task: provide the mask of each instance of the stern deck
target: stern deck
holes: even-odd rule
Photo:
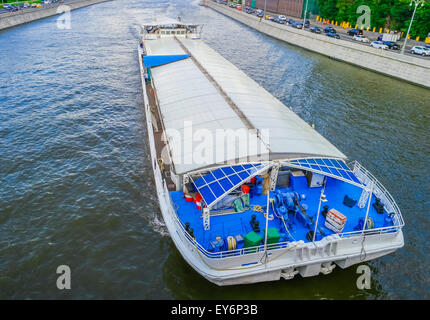
[[[189,222],[197,241],[208,251],[215,251],[210,243],[220,235],[226,244],[226,237],[239,235],[243,237],[253,230],[250,223],[251,216],[255,214],[260,226],[259,234],[264,240],[264,232],[266,221],[264,213],[247,208],[244,212],[219,215],[211,215],[210,222],[210,230],[204,230],[203,225],[202,211],[197,209],[195,202],[186,202],[182,191],[175,191],[170,194],[179,218],[182,223]],[[273,220],[268,220],[268,228],[276,228],[281,236],[279,242],[288,241],[298,241],[311,242],[306,237],[307,233],[315,228],[320,196],[322,187],[308,187],[305,177],[294,177],[289,187],[277,187],[275,191],[270,192],[271,199],[279,189],[282,192],[297,192],[303,198],[300,202],[301,207],[307,207],[306,214],[310,220],[305,220],[300,212],[289,213],[286,221],[287,231],[281,218],[274,211],[270,204],[269,216],[274,215]],[[330,177],[326,177],[327,181],[324,193],[328,201],[321,205],[321,212],[324,205],[337,210],[348,218],[342,233],[357,231],[356,227],[359,223],[359,219],[366,217],[367,206],[360,208],[355,204],[352,208],[342,203],[346,195],[358,202],[362,190],[358,187]],[[372,204],[376,202],[373,195],[368,215],[374,222],[374,228],[391,226],[388,211],[378,214]],[[264,212],[267,202],[267,195],[257,194],[251,187],[250,198],[250,206],[258,205],[263,207]],[[318,223],[318,229],[323,238],[324,237],[335,233],[325,227],[325,217],[320,213]],[[244,243],[238,243],[237,249],[241,249]],[[225,246],[222,250],[228,250]]]

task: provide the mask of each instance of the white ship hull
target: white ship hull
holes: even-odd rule
[[[272,281],[282,279],[292,279],[297,274],[307,277],[331,273],[335,265],[344,268],[380,257],[393,252],[404,245],[402,230],[398,228],[395,232],[377,231],[373,234],[367,234],[363,237],[359,233],[341,237],[336,234],[325,237],[319,241],[305,243],[304,241],[289,242],[287,248],[269,250],[266,256],[266,251],[220,258],[213,258],[194,241],[184,229],[175,211],[167,186],[167,182],[163,178],[157,160],[152,120],[145,80],[140,48],[138,48],[138,52],[143,91],[144,104],[153,171],[160,208],[164,221],[174,244],[188,264],[197,272],[206,279],[220,286]]]

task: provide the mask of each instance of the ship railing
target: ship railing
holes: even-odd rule
[[[357,161],[349,162],[348,165],[359,180],[368,187],[373,185],[373,194],[380,199],[386,211],[393,214],[393,226],[381,227],[382,228],[369,229],[364,231],[365,234],[371,234],[384,233],[396,231],[400,230],[404,225],[404,221],[400,210],[397,204],[391,195],[381,183],[365,168]],[[340,237],[348,237],[358,235],[360,235],[364,232],[361,230],[356,230],[358,231],[347,232],[339,234]]]
[[[400,226],[394,225],[395,226],[390,226],[364,230],[359,230],[348,232],[338,233],[339,238],[343,238],[360,237],[366,235],[372,235],[388,233],[393,233],[398,231],[402,228]]]
[[[163,182],[164,195],[169,205],[169,212],[180,232],[178,232],[182,239],[187,241],[197,249],[201,253],[205,256],[209,258],[216,259],[227,258],[237,256],[246,255],[244,254],[263,252],[266,250],[265,245],[259,245],[257,246],[225,251],[211,252],[207,250],[190,235],[185,229],[184,225],[179,219],[176,212],[177,209],[170,196],[165,179]],[[292,242],[285,241],[283,242],[275,243],[267,245],[267,250],[277,250],[284,249],[288,248],[292,246]]]

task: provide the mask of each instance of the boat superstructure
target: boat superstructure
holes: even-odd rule
[[[378,180],[357,162],[347,162],[347,157],[309,125],[263,88],[200,39],[199,26],[169,19],[144,25],[142,42],[138,48],[152,165],[161,212],[173,241],[184,258],[197,272],[210,281],[219,285],[228,285],[293,278],[297,273],[304,277],[330,273],[336,265],[344,268],[388,254],[403,246],[403,218],[395,201]]]

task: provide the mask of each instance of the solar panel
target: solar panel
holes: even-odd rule
[[[343,161],[334,159],[318,158],[311,158],[307,159],[289,160],[292,165],[301,167],[305,169],[309,169],[313,171],[318,171],[322,174],[327,175],[331,175],[340,178],[344,180],[350,181],[356,184],[362,185],[361,181],[357,178],[354,174]]]
[[[231,191],[262,169],[266,167],[261,164],[245,164],[243,165],[238,165],[216,169],[208,173],[193,181],[196,188],[203,198],[207,206],[209,206],[215,202],[218,198]]]

